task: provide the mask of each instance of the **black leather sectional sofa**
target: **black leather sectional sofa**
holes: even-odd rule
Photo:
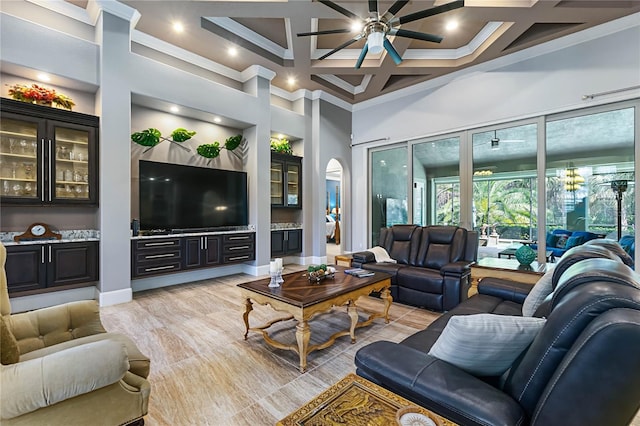
[[[391,274],[391,294],[394,301],[438,311],[448,311],[467,298],[470,282],[470,265],[477,260],[477,253],[479,236],[477,232],[454,226],[430,226],[422,227],[415,225],[395,225],[388,228],[382,228],[378,245],[384,248],[397,263],[376,262],[374,254],[369,251],[353,253],[353,266]]]
[[[421,331],[398,343],[378,341],[361,348],[355,355],[356,373],[461,425],[520,425],[552,426],[556,425],[607,426],[628,425],[640,407],[640,277],[615,254],[601,247],[584,245],[567,251],[555,268],[551,284],[554,290],[537,309],[533,316],[546,318],[546,322],[530,344],[503,375],[492,377],[483,377],[471,374],[428,353],[453,316],[487,313],[516,316],[522,315],[522,305],[532,286],[507,280],[485,278],[479,283],[478,294],[463,302]]]

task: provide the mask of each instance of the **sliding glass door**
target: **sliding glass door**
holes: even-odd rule
[[[389,149],[372,151],[370,164],[372,193],[371,194],[371,245],[378,245],[379,232],[382,227],[387,227],[397,224],[407,224],[409,219],[407,190],[408,186],[407,165],[407,147],[403,146]]]

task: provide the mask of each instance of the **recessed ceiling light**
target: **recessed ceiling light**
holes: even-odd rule
[[[216,123],[220,123],[222,121],[220,117],[216,117],[212,120]]]
[[[351,25],[351,30],[354,32],[361,32],[363,29],[363,22],[359,21],[353,21]]]
[[[287,80],[288,84],[291,86],[295,84],[296,83],[296,79],[293,77],[289,77]]]
[[[37,78],[41,81],[46,82],[50,81],[50,77],[47,74],[43,73],[39,73],[37,76]]]
[[[182,33],[184,31],[184,27],[182,23],[177,21],[173,23],[173,27],[174,31],[178,33]]]
[[[453,20],[447,23],[445,28],[449,31],[457,29],[459,25],[457,21]]]
[[[237,56],[238,52],[237,48],[235,47],[229,47],[228,50],[228,54],[233,57]]]
[[[286,136],[282,134],[278,134],[278,139],[284,139],[285,137]]]
[[[179,112],[179,108],[178,107],[174,105],[175,106],[171,106],[170,109],[171,112],[175,113]]]

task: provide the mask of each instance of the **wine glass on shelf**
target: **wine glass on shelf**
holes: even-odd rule
[[[36,142],[35,140],[31,142],[31,146],[32,152],[34,157],[37,157],[37,140]]]
[[[32,179],[33,177],[33,163],[23,163],[25,178],[28,179]]]
[[[27,141],[23,139],[19,142],[19,144],[21,148],[21,153],[24,154],[22,155],[27,154]]]
[[[16,150],[17,146],[17,139],[15,138],[9,138],[9,152],[12,154],[14,154]]]
[[[11,174],[11,178],[16,179],[17,175],[17,170],[18,166],[17,162],[12,162]]]
[[[27,182],[25,185],[25,195],[31,196],[32,194],[32,186],[30,182]]]

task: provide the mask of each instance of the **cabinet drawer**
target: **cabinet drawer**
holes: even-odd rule
[[[179,248],[181,240],[180,238],[169,238],[165,239],[157,239],[139,240],[135,242],[135,249],[140,251],[143,250],[166,249],[169,248]]]
[[[178,271],[182,269],[180,259],[173,261],[165,262],[161,264],[146,264],[142,265],[138,264],[135,265],[134,274],[136,277],[168,273]]]
[[[225,264],[239,262],[243,262],[253,260],[255,259],[255,251],[250,252],[246,252],[246,251],[241,253],[227,254],[224,255],[223,262]]]
[[[152,263],[160,263],[164,264],[173,260],[180,260],[181,256],[181,250],[162,250],[157,252],[155,251],[148,251],[144,250],[136,252],[136,263],[143,263],[147,264]]]
[[[255,234],[251,233],[244,234],[236,234],[224,235],[223,240],[223,246],[232,245],[241,245],[241,243],[249,243],[249,242],[253,243],[255,240]]]
[[[231,245],[225,245],[223,251],[224,255],[232,255],[237,254],[235,255],[243,254],[255,251],[255,244],[252,242],[248,242],[246,243],[239,243]]]

